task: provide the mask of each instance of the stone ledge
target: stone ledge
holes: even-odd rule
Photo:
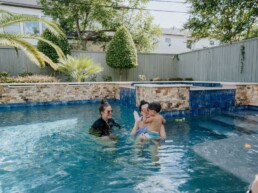
[[[158,88],[162,88],[166,87],[164,88],[175,87],[192,87],[192,85],[180,84],[138,84],[134,86],[137,87],[145,87]]]

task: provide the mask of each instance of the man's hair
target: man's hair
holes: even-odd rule
[[[148,104],[149,106],[149,103],[147,101],[143,100],[141,100],[140,103],[139,108],[139,112],[141,112],[142,108],[142,106]]]
[[[150,102],[148,109],[153,110],[155,110],[158,114],[161,110],[161,106],[159,102],[152,102],[151,104]]]

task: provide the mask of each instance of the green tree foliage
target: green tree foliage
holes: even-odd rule
[[[68,57],[59,59],[59,65],[58,70],[62,71],[64,73],[69,76],[70,79],[68,80],[74,80],[78,82],[80,82],[84,79],[91,75],[101,72],[103,69],[100,64],[95,64],[92,59],[83,57],[75,58],[69,55],[66,56]]]
[[[26,54],[31,61],[40,67],[44,67],[47,62],[52,68],[56,70],[57,69],[57,65],[47,56],[25,40],[26,38],[30,39],[34,39],[42,41],[48,44],[54,48],[59,57],[64,57],[64,55],[61,49],[57,46],[51,42],[44,38],[33,35],[16,34],[12,34],[0,32],[0,45],[5,46],[11,46],[16,48],[17,51],[18,47],[20,49]],[[23,22],[40,22],[44,23],[47,28],[54,34],[58,37],[62,37],[66,36],[64,34],[58,25],[53,22],[50,22],[44,19],[32,16],[16,14],[13,14],[9,12],[4,10],[0,10],[0,14],[3,14],[1,18],[0,19],[0,28],[2,28],[16,23]]]
[[[67,34],[78,39],[82,47],[87,49],[86,44],[87,41],[93,41],[96,43],[100,43],[111,41],[106,32],[115,32],[122,25],[126,26],[130,30],[138,50],[142,52],[147,51],[151,51],[155,46],[155,41],[161,33],[159,27],[153,24],[153,18],[145,11],[134,10],[139,8],[143,8],[149,0],[131,0],[126,2],[126,4],[121,4],[125,1],[119,0],[62,0],[58,1],[48,0],[39,0],[43,8],[46,15],[49,15],[60,22],[60,24]]]
[[[49,31],[49,29],[45,29],[42,35],[42,39],[43,38],[50,41],[56,45],[63,51],[64,55],[70,55],[71,52],[70,47],[68,43],[67,38],[63,37],[64,38],[58,38]],[[57,53],[53,47],[43,41],[38,41],[37,47],[39,51],[43,52],[46,56],[47,56],[54,62],[58,62],[58,59],[59,57]]]
[[[132,10],[134,11],[121,12],[114,21],[119,25],[124,26],[128,29],[131,34],[138,52],[149,52],[153,50],[157,45],[157,41],[158,37],[162,34],[161,30],[158,26],[153,24],[153,17],[149,15],[149,14],[142,10],[138,11]]]
[[[258,16],[258,1],[250,0],[251,1],[243,0],[215,0],[211,1],[203,0],[188,0],[186,1],[192,4],[191,9],[191,15],[188,21],[185,25],[185,28],[190,30],[192,32],[192,36],[198,39],[208,37],[217,39],[223,42],[231,42],[236,41],[250,37],[250,34]]]
[[[121,70],[126,69],[134,68],[138,65],[137,62],[137,54],[135,46],[133,40],[129,31],[124,27],[120,27],[115,34],[108,46],[108,47],[106,55],[106,63],[111,67],[120,70],[120,81],[121,79]]]

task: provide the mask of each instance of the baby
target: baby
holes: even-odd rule
[[[143,109],[143,122],[146,124],[148,124],[148,132],[147,132],[144,134],[147,139],[160,139],[160,134],[162,125],[165,124],[165,119],[159,114],[161,110],[161,106],[160,103],[156,102],[153,102],[149,104],[148,109],[147,108]],[[148,115],[150,116],[147,116],[147,112],[148,110]],[[142,136],[143,138],[145,137],[143,136]]]

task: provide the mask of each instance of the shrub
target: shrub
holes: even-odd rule
[[[12,77],[0,78],[0,83],[37,83],[54,82],[58,82],[60,81],[56,78],[51,76],[41,75],[33,75],[29,76],[25,76],[21,77],[23,76]]]
[[[103,69],[100,64],[95,64],[92,59],[84,57],[76,58],[73,57],[69,55],[68,54],[66,58],[59,59],[59,65],[58,70],[62,71],[64,73],[74,80],[78,82],[80,82],[84,79],[88,77],[93,74],[101,72]]]
[[[191,81],[195,80],[191,77],[188,77],[184,79],[187,81]]]
[[[103,74],[102,78],[104,82],[112,82],[112,76],[104,75]]]
[[[144,74],[140,74],[139,77],[140,80],[142,81],[146,81],[147,79],[145,75]]]
[[[129,31],[124,27],[122,25],[117,31],[108,46],[106,56],[106,61],[107,65],[113,68],[118,69],[119,69],[120,77],[120,81],[121,79],[121,70],[133,68],[137,66],[137,53],[136,48],[131,35]]]
[[[8,75],[8,72],[4,71],[0,71],[0,78],[4,78],[8,77],[9,73]]]
[[[63,52],[65,56],[71,53],[70,47],[68,43],[67,38],[59,38],[54,35],[47,29],[45,29],[42,35],[42,37],[50,41],[58,46]],[[46,43],[42,41],[39,41],[37,45],[38,50],[42,52],[47,56],[54,62],[58,62],[58,58],[59,58],[57,53],[53,47]]]
[[[28,76],[32,76],[34,74],[31,72],[24,72],[19,75],[19,76],[23,77]]]
[[[88,81],[92,82],[96,82],[97,78],[97,75],[95,74],[93,74],[90,76],[90,80]]]

